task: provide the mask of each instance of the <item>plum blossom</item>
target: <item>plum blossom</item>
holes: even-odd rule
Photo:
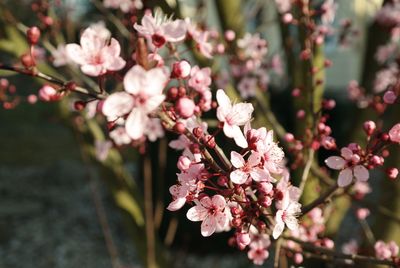
[[[324,0],[326,1],[322,4],[321,8],[323,11],[323,13],[321,17],[323,24],[329,24],[333,22],[335,17],[335,15],[337,8],[337,3],[334,2],[334,0]]]
[[[210,86],[212,81],[211,78],[211,70],[209,67],[203,68],[200,69],[198,66],[195,66],[191,69],[190,78],[188,81],[188,85],[193,88],[198,92],[202,93],[203,92],[209,90],[209,86]]]
[[[120,57],[121,47],[117,40],[112,37],[110,41],[104,38],[97,32],[91,28],[87,28],[83,33],[80,40],[81,45],[75,44],[66,44],[66,50],[70,59],[81,66],[82,72],[90,76],[96,76],[103,75],[108,71],[116,71],[120,70],[124,67],[126,62]]]
[[[117,126],[114,130],[110,131],[109,135],[110,137],[114,142],[117,146],[125,145],[131,143],[132,140],[127,133],[125,127]]]
[[[211,236],[215,231],[219,231],[224,230],[229,223],[229,215],[227,205],[224,197],[220,195],[214,195],[212,198],[205,196],[195,203],[197,205],[189,209],[187,213],[187,218],[192,221],[202,221],[201,228],[201,234],[205,237]]]
[[[359,246],[357,240],[353,239],[350,240],[350,241],[344,244],[343,244],[342,248],[342,252],[345,254],[357,254]]]
[[[57,49],[51,51],[51,53],[53,58],[53,62],[52,62],[55,67],[59,67],[64,66],[70,63],[71,63],[71,61],[68,56],[68,54],[66,50],[65,45],[58,45]]]
[[[269,173],[278,174],[282,173],[283,169],[284,151],[278,145],[278,144],[273,141],[273,130],[267,131],[265,129],[265,133],[257,143],[257,151],[261,153],[264,163],[264,167]]]
[[[157,47],[161,47],[167,42],[173,43],[182,41],[186,36],[186,32],[187,30],[185,21],[181,20],[170,20],[157,13],[155,16],[147,14],[142,18],[141,25],[135,23],[134,28],[142,35],[146,37],[151,38],[153,45]]]
[[[275,219],[276,221],[276,225],[274,226],[273,233],[272,235],[274,239],[277,239],[282,233],[284,229],[285,225],[291,230],[293,231],[298,229],[299,227],[298,222],[296,217],[301,213],[301,204],[296,201],[293,201],[290,197],[290,195],[286,194],[288,195],[284,195],[281,205],[281,207],[276,213]]]
[[[114,120],[127,114],[129,114],[125,123],[126,133],[133,139],[140,139],[146,130],[146,123],[149,119],[148,115],[155,110],[163,101],[166,97],[162,93],[164,87],[168,81],[169,76],[163,68],[155,68],[147,71],[137,64],[129,70],[126,74],[123,82],[125,90],[124,92],[117,92],[110,95],[104,102],[102,110],[103,114],[107,116],[109,120]]]
[[[122,12],[127,13],[133,9],[141,9],[143,8],[143,4],[142,0],[104,0],[103,5],[107,8],[120,9]]]
[[[145,130],[144,131],[144,135],[146,135],[148,139],[148,140],[153,142],[157,140],[158,138],[162,138],[164,135],[164,130],[161,124],[161,120],[157,118],[149,118],[149,119],[146,124]]]
[[[249,177],[258,182],[266,180],[270,175],[259,166],[261,160],[261,156],[256,152],[252,152],[247,161],[244,160],[243,156],[233,150],[231,153],[231,161],[233,166],[238,169],[231,172],[230,177],[231,181],[236,184],[242,184],[246,182]]]
[[[379,71],[376,75],[376,77],[374,83],[374,91],[375,93],[379,93],[385,91],[389,86],[393,86],[397,81],[397,76],[398,70],[397,66],[393,65],[392,66]]]
[[[246,33],[245,36],[237,41],[238,47],[243,49],[244,51],[245,56],[254,60],[257,60],[258,64],[255,65],[259,67],[259,63],[261,63],[261,59],[266,55],[268,50],[267,47],[267,41],[261,38],[259,33],[254,34]]]
[[[367,168],[360,164],[360,155],[354,154],[352,150],[347,147],[341,148],[341,157],[337,156],[331,156],[325,160],[326,165],[332,169],[341,170],[338,179],[338,183],[339,187],[345,187],[351,184],[354,175],[357,181],[366,182],[369,178],[369,173]]]
[[[265,260],[269,257],[269,253],[267,249],[270,245],[270,240],[268,235],[264,234],[260,234],[256,236],[252,235],[252,241],[249,245],[250,249],[247,254],[249,259],[252,260],[255,265],[263,265]]]
[[[219,106],[217,109],[217,117],[219,121],[224,123],[223,128],[224,133],[226,136],[234,139],[236,144],[243,148],[247,148],[248,144],[239,126],[245,125],[251,119],[251,115],[254,109],[251,103],[242,103],[232,104],[230,100],[223,90],[219,89],[217,92],[217,101]]]
[[[173,201],[168,205],[167,209],[171,211],[176,211],[183,207],[187,200],[191,201],[196,198],[197,198],[199,193],[202,189],[203,184],[201,183],[202,175],[206,173],[205,169],[203,164],[190,164],[189,168],[183,171],[179,174],[177,174],[178,178],[178,184],[171,186],[169,190],[173,197]]]
[[[400,123],[398,123],[392,127],[389,132],[389,134],[388,132],[391,141],[396,143],[400,143]]]
[[[376,257],[379,259],[389,259],[397,256],[399,252],[399,248],[397,244],[393,241],[391,241],[388,243],[387,244],[381,240],[380,240],[376,242],[374,246],[375,252]]]
[[[241,79],[238,85],[238,89],[242,98],[244,99],[248,99],[250,97],[254,97],[256,93],[257,85],[257,79],[253,77],[243,77],[245,78]]]

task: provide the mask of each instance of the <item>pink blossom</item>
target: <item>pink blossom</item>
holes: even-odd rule
[[[263,39],[261,38],[259,33],[254,34],[246,33],[245,36],[237,41],[238,47],[243,49],[246,57],[259,61],[255,66],[259,66],[260,61],[267,53],[268,49],[267,48],[267,42]]]
[[[386,91],[383,97],[384,102],[387,104],[391,104],[395,103],[395,102],[397,98],[396,94],[391,90],[387,90],[389,91]]]
[[[123,68],[126,62],[120,56],[121,47],[116,39],[112,38],[108,45],[108,40],[98,35],[100,34],[91,28],[87,28],[83,33],[80,40],[81,45],[75,44],[66,44],[66,50],[70,59],[81,66],[81,70],[86,74],[92,76],[97,76],[105,74],[108,71],[117,71]]]
[[[374,246],[375,252],[376,257],[379,259],[389,259],[397,256],[399,252],[399,248],[397,244],[393,241],[390,242],[386,244],[386,243],[381,240],[380,240],[376,242]]]
[[[267,250],[271,243],[269,235],[265,234],[260,234],[254,226],[250,227],[251,242],[249,245],[250,249],[248,252],[248,258],[253,261],[254,264],[258,265],[262,265],[267,258],[269,257],[269,253],[268,250]]]
[[[241,79],[238,85],[238,89],[242,98],[244,99],[248,99],[250,97],[254,97],[256,93],[257,87],[257,79],[253,77],[243,77],[245,78]]]
[[[220,231],[226,228],[229,223],[229,218],[226,207],[226,202],[224,197],[220,195],[215,195],[211,198],[206,196],[201,199],[197,202],[196,206],[189,209],[187,213],[187,218],[192,221],[202,221],[201,228],[201,234],[205,237],[212,235],[216,231]]]
[[[338,183],[339,187],[345,187],[351,184],[353,179],[353,175],[358,181],[366,182],[369,178],[369,174],[368,169],[363,166],[364,165],[359,164],[361,158],[357,154],[353,154],[353,151],[347,147],[341,149],[341,157],[337,156],[331,156],[325,160],[326,165],[332,169],[341,170],[339,174]]]
[[[391,67],[380,70],[376,75],[376,77],[374,83],[374,91],[375,93],[379,93],[385,91],[389,86],[393,86],[397,81],[397,71],[398,71],[396,66],[391,66]]]
[[[195,66],[191,69],[190,78],[188,82],[188,85],[196,90],[196,91],[201,93],[205,91],[209,90],[209,85],[210,87],[212,81],[211,78],[211,70],[209,67],[201,68],[201,69],[197,66]]]
[[[337,8],[337,3],[334,2],[334,0],[324,0],[326,1],[322,4],[321,8],[323,12],[321,19],[324,25],[325,24],[329,24],[333,22],[335,17],[335,15]]]
[[[257,151],[262,155],[264,163],[264,167],[269,173],[276,174],[280,174],[283,170],[284,151],[278,145],[278,144],[273,141],[273,131],[271,130],[267,131],[265,136],[263,135],[262,139],[259,140],[256,145],[257,147]]]
[[[50,101],[56,101],[60,100],[61,96],[59,92],[56,89],[49,85],[44,85],[39,91],[38,95],[40,100],[49,102]]]
[[[196,32],[196,34],[191,36],[193,37],[193,39],[196,43],[196,47],[203,56],[210,59],[213,57],[212,54],[212,49],[213,51],[212,45],[208,42],[209,32],[205,31],[206,32]]]
[[[202,185],[201,178],[202,180],[202,175],[206,172],[203,164],[191,164],[188,169],[184,170],[179,174],[177,174],[178,178],[178,184],[172,186],[168,189],[173,197],[173,201],[168,205],[167,209],[171,211],[176,211],[183,207],[187,200],[192,200],[198,197],[199,192],[202,190]]]
[[[369,209],[365,208],[360,208],[356,210],[356,214],[357,218],[361,220],[365,220],[366,218],[367,217],[368,217],[370,213]]]
[[[281,208],[276,213],[275,219],[276,223],[273,230],[273,238],[276,239],[280,236],[284,229],[285,225],[291,230],[297,230],[299,227],[298,223],[297,218],[301,211],[301,204],[296,201],[291,200],[290,196],[289,195],[285,195],[282,201]]]
[[[117,146],[119,146],[131,143],[132,139],[130,137],[126,132],[126,130],[124,127],[118,126],[120,127],[117,127],[109,133],[110,138],[112,139]]]
[[[261,168],[260,169],[259,165],[261,161],[261,156],[256,152],[252,152],[247,161],[244,160],[243,156],[233,150],[231,153],[231,159],[232,165],[237,169],[231,172],[230,177],[231,181],[236,184],[242,184],[246,182],[249,177],[258,182],[266,180],[269,176],[269,174]]]
[[[111,120],[129,114],[125,123],[126,130],[129,136],[133,139],[139,139],[144,134],[147,120],[149,120],[148,114],[154,111],[162,103],[165,98],[162,92],[169,78],[164,69],[160,68],[155,68],[147,71],[137,64],[127,72],[124,78],[124,84],[125,92],[120,92],[114,93],[107,97],[103,105],[102,112]]]
[[[147,14],[142,18],[141,25],[135,23],[134,28],[142,35],[151,38],[153,45],[157,47],[161,47],[167,42],[173,43],[182,41],[185,38],[187,29],[186,24],[183,20],[176,20],[172,21],[158,14],[154,16],[150,14]]]
[[[52,62],[55,67],[59,67],[64,66],[70,63],[71,63],[71,61],[68,56],[65,46],[66,45],[59,45],[57,48],[57,49],[51,51],[53,59],[53,62]]]
[[[143,8],[143,4],[141,0],[104,0],[103,5],[107,8],[119,9],[125,13],[127,13],[133,9],[141,9]]]
[[[165,136],[164,130],[161,124],[161,120],[158,118],[149,118],[146,124],[143,135],[147,136],[147,137],[149,141],[154,142],[159,138],[161,138]]]
[[[251,115],[254,109],[251,103],[238,103],[233,105],[228,97],[222,89],[217,90],[217,101],[219,106],[217,109],[217,117],[219,121],[224,123],[223,130],[225,135],[230,138],[234,138],[236,144],[243,148],[247,148],[248,144],[239,126],[245,125],[251,118]]]
[[[400,123],[398,123],[392,127],[389,132],[389,134],[388,132],[391,141],[396,143],[400,143]]]
[[[358,242],[354,239],[353,239],[348,242],[344,244],[343,244],[342,248],[342,252],[345,254],[357,254],[358,248],[359,247]]]

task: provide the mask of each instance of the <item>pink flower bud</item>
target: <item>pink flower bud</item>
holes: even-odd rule
[[[38,43],[41,33],[39,28],[35,26],[33,27],[32,27],[27,30],[27,34],[28,42],[32,45],[36,45]]]
[[[292,22],[293,20],[293,15],[290,13],[286,13],[282,16],[282,20],[284,24],[288,24]]]
[[[216,48],[216,52],[219,54],[223,54],[225,52],[225,48],[224,44],[220,44],[222,43],[218,44]]]
[[[303,119],[305,116],[305,111],[301,109],[300,111],[299,109],[296,115],[297,118],[299,119]]]
[[[296,253],[294,256],[294,262],[297,264],[299,264],[303,262],[303,255],[299,253]]]
[[[182,61],[176,62],[174,63],[172,69],[172,77],[177,78],[185,78],[189,76],[191,71],[191,66],[188,61],[184,60],[180,60]]]
[[[260,182],[258,185],[258,190],[264,194],[268,194],[272,192],[273,188],[273,185],[271,183],[267,182]]]
[[[299,97],[301,94],[301,90],[298,88],[294,88],[291,93],[292,96],[295,97]]]
[[[241,245],[239,244],[246,246],[250,244],[251,240],[249,233],[239,233],[238,235],[237,233],[236,239],[238,244]]]
[[[57,90],[52,87],[48,85],[44,85],[39,91],[38,95],[40,100],[49,102],[50,101],[56,101],[60,99],[61,97],[61,96],[57,91]]]
[[[188,98],[184,97],[178,100],[175,107],[178,114],[185,119],[191,117],[194,113],[195,106],[194,101]]]
[[[32,94],[30,94],[27,98],[28,103],[33,104],[35,104],[36,103],[38,99],[36,95]]]
[[[371,121],[366,121],[365,123],[364,121],[363,128],[364,130],[368,136],[371,136],[374,132],[376,130],[376,126],[375,122]]]
[[[0,89],[4,89],[8,87],[9,85],[9,81],[7,79],[3,78],[1,79],[0,80]]]
[[[174,131],[178,133],[179,134],[183,134],[185,132],[185,128],[186,129],[184,124],[180,122],[177,122],[174,126]]]
[[[369,209],[365,208],[359,208],[358,210],[357,208],[356,215],[358,219],[363,220],[367,218],[365,217],[368,217],[370,213]]]
[[[235,39],[236,35],[236,33],[232,30],[229,30],[225,31],[225,32],[224,36],[227,41],[233,41]]]
[[[184,156],[180,156],[178,160],[177,165],[178,169],[182,171],[188,170],[191,164],[191,161],[188,157]]]
[[[333,137],[329,136],[324,136],[326,137],[323,137],[321,141],[321,145],[326,149],[328,150],[335,149],[336,147],[335,139]]]
[[[399,170],[397,168],[391,167],[392,168],[388,168],[386,171],[387,176],[391,179],[393,180],[396,179],[399,173]]]
[[[310,59],[311,55],[311,53],[310,49],[306,49],[300,52],[300,59],[304,61]]]
[[[393,91],[389,90],[387,91],[386,91],[383,97],[384,102],[387,104],[392,104],[396,101],[397,97],[395,93]]]
[[[288,142],[293,142],[295,139],[293,134],[291,133],[286,133],[284,137],[285,141]]]
[[[325,238],[323,241],[323,243],[325,246],[326,247],[330,249],[333,249],[334,247],[334,241],[330,240],[332,239]]]

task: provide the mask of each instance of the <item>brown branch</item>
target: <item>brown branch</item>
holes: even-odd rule
[[[317,253],[321,255],[326,255],[331,257],[335,259],[344,259],[351,260],[355,262],[360,262],[378,264],[386,265],[391,266],[396,266],[395,262],[391,260],[381,260],[371,256],[367,256],[354,254],[347,254],[334,251],[334,250],[323,247],[317,246],[311,243],[303,241],[299,239],[292,237],[288,236],[284,236],[282,238],[292,241],[298,244],[302,247],[303,250],[312,252]]]
[[[328,198],[329,198],[340,188],[336,184],[330,188],[324,193],[319,197],[312,202],[306,206],[303,207],[301,213],[303,215],[307,214],[310,211],[321,204],[325,203]]]

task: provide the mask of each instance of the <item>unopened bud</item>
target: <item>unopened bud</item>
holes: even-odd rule
[[[171,76],[174,78],[185,78],[189,76],[191,71],[191,66],[188,61],[184,60],[179,61],[174,63],[172,68],[172,72]]]
[[[364,130],[368,136],[371,136],[374,132],[376,130],[376,126],[375,122],[371,121],[366,121],[365,123],[364,121],[363,128]]]
[[[179,133],[177,134],[182,134],[184,133],[186,128],[185,129],[185,125],[181,122],[177,122],[174,126],[173,128],[175,132]]]
[[[397,168],[391,167],[393,168],[388,168],[386,171],[387,176],[391,179],[393,180],[396,179],[399,173],[399,170]]]
[[[33,26],[27,30],[27,37],[29,44],[34,45],[36,45],[38,43],[41,33],[39,28],[35,26]]]
[[[86,106],[86,102],[82,101],[76,101],[74,104],[74,109],[78,111],[82,111]]]

